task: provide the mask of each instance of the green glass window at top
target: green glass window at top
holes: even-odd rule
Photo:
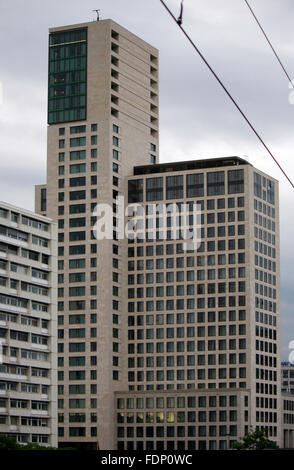
[[[87,58],[87,28],[81,28],[76,30],[51,33],[49,37],[49,58],[48,103],[48,122],[49,124],[86,119],[86,80]]]

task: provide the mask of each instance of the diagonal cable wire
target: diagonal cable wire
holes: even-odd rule
[[[211,72],[223,89],[245,120],[254,133],[257,137],[263,146],[279,168],[286,178],[292,187],[293,189],[294,187],[293,183],[287,174],[283,169],[273,154],[263,140],[259,133],[255,129],[253,125],[247,117],[229,91],[205,58],[201,52],[191,38],[182,26],[178,22],[176,18],[166,4],[164,0],[159,0],[172,18],[182,31],[192,46],[204,62]]]
[[[252,8],[247,0],[244,0],[250,11],[253,17],[258,25],[275,56],[280,65],[284,72],[292,87],[294,88],[294,85],[286,69],[278,55],[274,47],[265,31],[257,17]]]

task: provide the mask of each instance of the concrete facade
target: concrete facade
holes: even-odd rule
[[[142,190],[136,201],[145,207],[152,203],[193,203],[201,204],[201,245],[196,252],[183,251],[180,240],[161,239],[162,215],[158,213],[154,238],[129,242],[128,257],[129,288],[128,323],[128,372],[130,397],[137,398],[136,392],[144,392],[155,401],[164,390],[167,397],[182,392],[183,400],[195,389],[195,394],[243,394],[246,398],[246,419],[240,407],[234,425],[227,414],[227,421],[218,426],[212,422],[214,437],[207,445],[220,450],[226,445],[223,435],[225,426],[235,434],[228,432],[230,444],[254,427],[266,427],[270,438],[281,444],[279,418],[281,410],[279,332],[279,231],[278,182],[252,167],[244,159],[228,158],[156,165],[152,167],[136,167],[129,182]],[[127,405],[124,419],[118,413],[118,445],[123,448],[133,447],[134,430],[129,430]],[[183,428],[180,440],[175,429],[173,440],[164,432],[159,446],[189,446],[188,436]],[[157,448],[156,429],[151,440],[146,433],[140,434],[139,448]],[[196,429],[200,423],[195,416],[194,427],[196,449],[203,448],[202,440]],[[188,186],[188,175],[201,175],[202,184]],[[218,174],[215,187],[208,186],[209,176]],[[168,183],[173,180],[175,195],[168,193]],[[206,415],[201,431],[209,435],[209,430],[202,430],[209,421]],[[148,192],[148,181],[157,189],[152,193]],[[191,426],[186,417],[179,426]],[[230,186],[229,177],[239,183]],[[144,406],[142,412],[149,412]]]
[[[115,446],[114,435],[115,419],[113,403],[113,391],[127,389],[126,358],[126,344],[121,340],[125,329],[123,301],[120,296],[124,288],[125,252],[125,240],[103,240],[97,244],[91,233],[96,218],[94,211],[97,203],[107,204],[112,208],[118,194],[124,194],[124,177],[131,173],[134,165],[147,164],[157,159],[158,151],[158,54],[157,50],[112,21],[107,20],[51,29],[49,34],[82,29],[87,29],[87,120],[48,125],[47,173],[47,184],[36,187],[36,211],[47,215],[59,223],[59,326],[60,330],[59,361],[59,438],[61,446],[69,442],[89,448],[111,448]],[[68,337],[79,321],[84,321],[81,340],[74,340]],[[81,357],[82,366],[69,365],[70,356]],[[46,189],[46,210],[42,210],[40,197],[42,189]],[[68,378],[80,370],[87,375],[81,380]],[[76,231],[81,231],[82,241],[70,243]],[[71,354],[76,342],[84,344],[79,346],[84,353]],[[74,245],[82,245],[82,256],[75,252]],[[73,288],[78,285],[82,294],[73,295]],[[83,281],[77,283],[78,273],[82,273]],[[76,394],[72,385],[76,385]]]
[[[50,219],[16,207],[0,202],[0,325],[1,347],[0,376],[0,433],[15,437],[19,443],[34,443],[47,446],[57,447],[57,308],[56,301],[57,261],[57,227]]]

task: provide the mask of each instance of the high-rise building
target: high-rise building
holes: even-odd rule
[[[255,426],[266,427],[270,438],[280,443],[280,362],[279,339],[279,213],[277,181],[255,168],[245,160],[235,157],[161,164],[135,167],[132,176],[128,178],[128,202],[142,205],[147,218],[142,237],[136,236],[128,245],[128,392],[117,394],[117,436],[119,449],[225,449]],[[200,244],[196,250],[184,250],[180,237],[173,239],[172,231],[175,225],[170,216],[165,221],[161,204],[165,204],[176,203],[180,211],[184,203],[188,205],[187,223],[193,226],[193,209],[196,202],[199,208]],[[153,203],[159,205],[155,219]],[[181,225],[179,212],[176,227]]]
[[[57,337],[56,288],[57,266],[57,226],[49,219],[0,201],[0,433],[14,437],[20,443],[34,443],[57,448]]]
[[[109,204],[112,209],[118,194],[124,193],[125,177],[131,173],[134,166],[156,162],[158,151],[158,51],[111,20],[107,20],[51,29],[49,36],[48,124],[47,185],[36,187],[36,211],[58,221],[59,235],[58,260],[59,376],[59,443],[78,442],[88,448],[113,448],[115,444],[115,420],[113,391],[127,390],[126,376],[126,343],[123,339],[126,330],[123,292],[125,292],[126,240],[115,240],[103,240],[98,243],[92,235],[92,228],[96,220],[92,213],[97,203]]]
[[[49,39],[49,74],[47,184],[36,187],[36,210],[58,221],[58,393],[59,444],[88,448],[113,449],[224,449],[255,426],[268,428],[269,437],[280,443],[279,413],[280,405],[279,299],[279,219],[278,182],[238,157],[158,164],[158,51],[111,20],[101,21],[51,29]],[[199,223],[200,245],[184,249],[179,213],[175,221],[179,228],[173,238],[174,219],[169,216],[164,220],[163,205],[175,203],[180,211],[183,203],[188,204],[187,224]],[[130,239],[122,235],[121,227],[137,212],[133,207],[124,214],[116,203],[118,196],[123,196],[125,204],[137,204],[149,220],[136,228],[143,236]],[[93,229],[101,213],[94,211],[98,203],[110,209],[111,230],[97,241]]]

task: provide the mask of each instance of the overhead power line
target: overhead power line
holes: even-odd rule
[[[292,187],[294,189],[294,185],[293,183],[287,174],[283,169],[268,147],[265,143],[260,135],[256,130],[253,125],[247,117],[229,91],[205,58],[201,52],[191,38],[182,26],[183,25],[179,24],[176,18],[166,4],[164,0],[159,0],[172,18],[182,31],[192,46],[204,62],[211,72],[223,89],[234,105],[238,110],[261,143],[271,157],[284,175]]]
[[[293,85],[292,80],[289,75],[286,69],[278,55],[273,45],[257,17],[252,8],[247,0],[244,0],[250,11],[253,17],[258,25],[264,36],[274,54],[282,69],[293,88],[294,88],[294,83]]]

